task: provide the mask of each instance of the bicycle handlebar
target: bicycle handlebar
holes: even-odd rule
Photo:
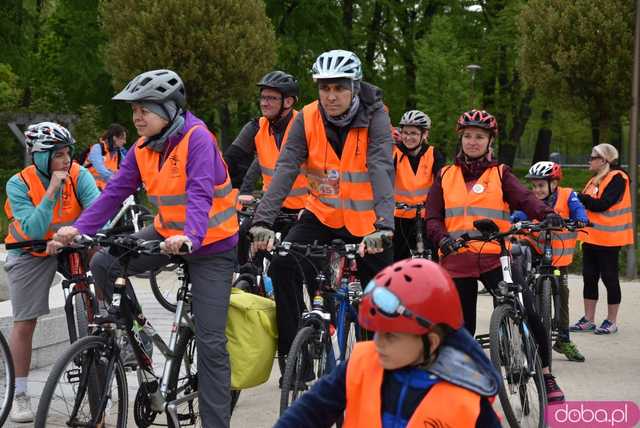
[[[401,203],[397,203],[396,202],[395,207],[399,209],[410,210],[415,209],[420,210],[424,208],[425,207],[425,203],[413,204]]]
[[[340,240],[335,240],[329,244],[319,244],[315,243],[309,244],[302,244],[293,242],[285,241],[275,246],[273,250],[283,256],[288,254],[289,252],[294,251],[302,254],[306,257],[326,257],[329,252],[335,252],[342,256],[353,256],[358,255],[359,244],[347,244]]]

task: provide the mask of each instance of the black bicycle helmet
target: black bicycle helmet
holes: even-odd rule
[[[293,97],[297,99],[299,94],[299,90],[298,81],[291,75],[282,71],[273,71],[266,74],[257,84],[260,89],[265,88],[271,88],[277,90],[285,97]]]

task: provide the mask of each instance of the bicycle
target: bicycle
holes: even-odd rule
[[[557,336],[557,331],[559,323],[560,309],[559,277],[560,273],[553,264],[553,260],[561,256],[563,249],[559,255],[552,247],[552,235],[556,233],[560,234],[565,228],[569,234],[566,238],[575,239],[579,227],[575,221],[565,220],[563,227],[555,227],[543,222],[520,221],[520,234],[538,234],[524,241],[527,246],[533,246],[536,253],[541,249],[541,254],[531,255],[527,257],[525,272],[527,285],[533,292],[536,311],[541,317],[548,338],[549,360],[549,368],[552,364],[552,342]]]
[[[425,207],[425,203],[413,204],[414,205],[403,203],[396,203],[396,208],[404,210],[416,210],[416,215],[414,221],[416,232],[416,247],[410,249],[411,254],[411,258],[423,258],[429,260],[434,259],[430,249],[425,249],[424,236],[425,221],[422,215],[422,213]]]
[[[498,227],[491,219],[474,220],[473,226],[480,232],[480,237],[466,233],[456,240],[456,249],[460,249],[469,241],[497,242],[500,246],[500,261],[504,278],[498,285],[497,289],[491,291],[497,303],[491,316],[488,343],[492,362],[501,375],[503,381],[499,391],[499,397],[505,416],[511,427],[534,426],[542,428],[545,424],[546,394],[541,362],[534,338],[530,333],[524,301],[523,293],[525,285],[513,281],[510,255],[520,255],[521,249],[517,244],[513,246],[510,253],[506,246],[507,236],[520,232],[521,224],[516,223],[507,232],[500,232]],[[488,335],[477,335],[477,339],[482,346],[486,348]]]
[[[292,254],[307,258],[319,258],[329,262],[326,268],[318,272],[316,277],[317,289],[310,309],[302,312],[298,331],[292,343],[287,359],[282,382],[280,409],[280,415],[307,389],[307,382],[317,379],[333,368],[337,362],[344,362],[348,357],[355,341],[362,340],[362,332],[357,322],[357,307],[362,294],[362,287],[356,276],[357,272],[356,257],[358,253],[358,244],[346,244],[340,240],[335,240],[330,244],[299,244],[285,241],[274,249],[281,255]],[[330,325],[332,319],[335,320],[339,357],[335,359]]]
[[[12,406],[15,389],[15,374],[12,355],[8,344],[3,334],[0,331],[0,426],[3,426],[8,416]]]
[[[96,316],[91,326],[91,335],[76,341],[55,364],[46,382],[36,414],[35,426],[107,426],[126,427],[128,415],[128,390],[121,350],[125,343],[130,343],[136,359],[139,386],[133,406],[134,420],[137,426],[146,427],[152,425],[159,414],[166,412],[168,427],[179,427],[183,423],[194,425],[200,423],[198,407],[197,350],[195,343],[195,326],[191,311],[191,296],[188,269],[184,266],[185,276],[178,294],[177,307],[168,344],[164,342],[144,316],[141,309],[126,293],[128,261],[136,254],[156,255],[161,253],[162,241],[144,241],[125,236],[107,237],[98,235],[92,238],[85,236],[79,239],[80,244],[108,247],[117,257],[123,268],[122,276],[116,279],[112,301],[107,314]],[[155,346],[165,358],[161,374],[157,375],[140,336],[142,329],[150,336]],[[178,264],[186,263],[180,256],[174,256],[173,261]]]

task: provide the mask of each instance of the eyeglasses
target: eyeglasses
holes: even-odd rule
[[[429,320],[414,314],[402,304],[399,298],[387,288],[379,286],[372,279],[368,284],[364,291],[364,295],[371,294],[371,299],[373,303],[384,315],[392,317],[392,316],[399,315],[415,319],[419,325],[426,328],[430,328],[432,324]]]
[[[416,138],[420,137],[423,134],[418,132],[413,132],[401,131],[401,134],[407,137]]]
[[[284,100],[283,99],[282,97],[268,96],[259,96],[258,98],[258,102],[273,103],[280,101]]]

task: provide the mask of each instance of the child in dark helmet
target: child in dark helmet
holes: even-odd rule
[[[459,298],[453,282],[444,269],[430,261],[419,259],[406,259],[383,269],[366,287],[359,311],[359,323],[375,333],[374,341],[356,343],[348,361],[320,380],[291,406],[274,426],[279,427],[329,427],[344,415],[343,427],[420,427],[427,426],[478,427],[500,427],[500,422],[489,401],[498,391],[500,378],[480,346],[464,328]]]

